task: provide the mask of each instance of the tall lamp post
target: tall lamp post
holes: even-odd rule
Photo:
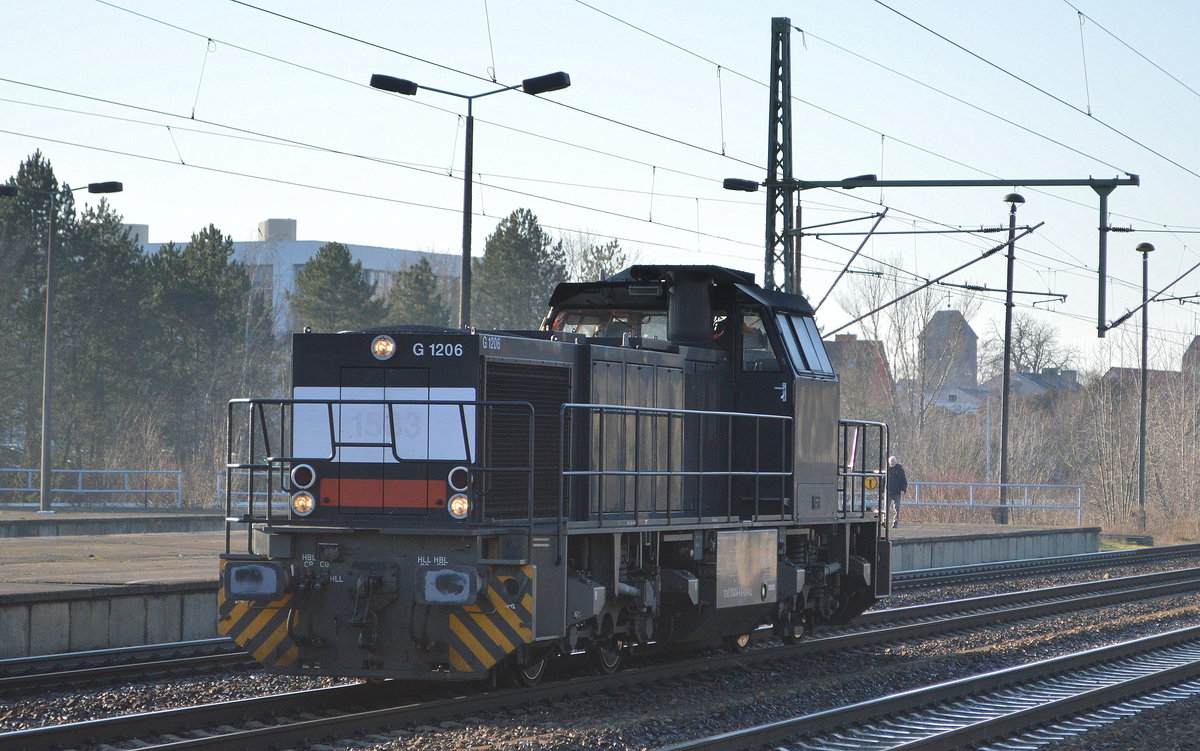
[[[1009,475],[1008,446],[1010,393],[1011,379],[1011,358],[1014,275],[1016,215],[1018,205],[1023,204],[1025,199],[1019,194],[1012,193],[1005,196],[1003,201],[1010,204],[1009,236],[1007,252],[1007,273],[1003,362],[1000,464],[1000,500],[1001,506],[999,522],[1005,525],[1010,521],[1007,507]]]
[[[521,84],[501,88],[474,95],[468,95],[420,85],[412,81],[379,74],[371,75],[370,84],[374,88],[405,95],[414,95],[421,89],[465,99],[468,105],[466,120],[462,247],[462,254],[460,278],[460,302],[459,325],[463,329],[469,326],[470,320],[471,258],[473,145],[473,100],[518,88],[528,94],[533,95],[564,89],[570,86],[570,76],[562,71],[523,80]]]
[[[1155,249],[1152,244],[1143,242],[1135,248],[1142,256],[1142,293],[1140,388],[1139,429],[1138,448],[1138,517],[1139,531],[1145,532],[1146,526],[1145,503],[1146,427],[1147,395],[1148,333],[1148,256]]]
[[[54,305],[56,282],[54,271],[54,250],[55,222],[58,202],[56,192],[4,184],[0,189],[0,197],[10,197],[22,192],[40,195],[49,199],[49,214],[46,244],[46,265],[41,425],[39,487],[39,513],[52,513],[52,459],[51,436],[52,394],[54,367],[53,333],[54,327]],[[89,193],[98,194],[114,193],[123,191],[122,182],[109,182],[91,183],[84,187],[71,189],[72,191],[86,188]]]

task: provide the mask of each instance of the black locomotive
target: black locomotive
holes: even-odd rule
[[[805,298],[758,288],[752,274],[712,266],[635,266],[601,282],[559,284],[539,331],[470,331],[401,326],[334,334],[294,335],[292,399],[237,399],[230,403],[226,552],[223,556],[218,627],[273,671],[298,674],[423,679],[479,679],[503,674],[528,683],[539,678],[549,657],[584,650],[600,672],[616,670],[629,644],[716,641],[740,649],[752,631],[768,623],[787,641],[818,624],[845,622],[890,592],[890,543],[877,516],[888,440],[884,424],[838,419],[839,386]]]

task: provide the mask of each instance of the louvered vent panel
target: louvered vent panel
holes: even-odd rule
[[[560,406],[570,400],[570,372],[569,368],[516,363],[488,362],[485,377],[485,400],[529,402],[534,407],[533,484],[533,514],[536,519],[558,515],[561,466],[559,459],[560,423]],[[523,409],[491,408],[485,424],[485,454],[488,466],[494,468],[529,466],[529,451],[527,411]],[[518,520],[529,517],[528,477],[520,473],[489,472],[485,482],[485,514],[495,520]]]

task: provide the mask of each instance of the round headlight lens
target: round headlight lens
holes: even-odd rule
[[[383,360],[389,359],[394,355],[396,347],[395,342],[390,336],[384,335],[379,335],[373,341],[371,347],[372,354],[376,359]]]
[[[290,503],[293,512],[298,516],[307,516],[315,509],[316,503],[314,496],[310,493],[305,491],[301,491],[292,495]]]
[[[460,494],[456,494],[451,497],[447,504],[448,511],[453,518],[458,519],[464,519],[470,514],[470,500],[466,495]]]
[[[463,466],[456,466],[448,473],[448,483],[454,491],[462,492],[468,489],[470,481],[470,473],[467,467]]]
[[[290,475],[293,486],[299,489],[308,489],[313,485],[316,479],[315,471],[310,465],[304,464],[297,464],[292,469]]]

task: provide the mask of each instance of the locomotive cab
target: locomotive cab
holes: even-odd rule
[[[231,401],[227,512],[231,532],[220,596],[220,627],[271,669],[287,673],[453,680],[504,674],[533,679],[552,655],[585,650],[602,673],[617,667],[627,644],[724,639],[732,645],[763,624],[789,639],[821,623],[845,621],[890,591],[890,545],[875,513],[887,449],[886,425],[837,419],[838,383],[805,298],[759,289],[752,274],[712,266],[634,266],[604,281],[558,285],[540,330],[491,332],[396,326],[357,332],[294,335],[292,394],[287,398]]]

